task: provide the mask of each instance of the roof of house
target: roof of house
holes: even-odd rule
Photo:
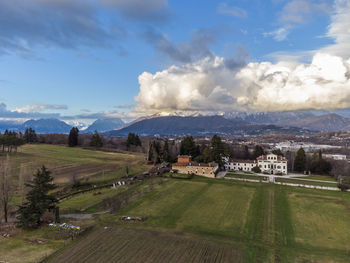
[[[191,162],[181,163],[178,162],[173,164],[173,166],[190,166],[207,167],[214,167],[218,166],[218,164],[214,162],[208,163],[200,163],[192,161]]]

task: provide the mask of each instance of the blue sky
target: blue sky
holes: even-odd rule
[[[97,117],[108,116],[120,116],[126,119],[158,112],[185,111],[231,111],[249,108],[255,110],[259,107],[265,110],[323,109],[328,104],[315,97],[315,85],[305,99],[301,97],[299,102],[291,102],[280,96],[288,96],[284,85],[276,98],[279,106],[263,105],[264,101],[251,101],[249,93],[260,94],[267,84],[257,91],[252,87],[259,84],[258,80],[242,88],[241,70],[246,68],[259,72],[263,62],[269,62],[269,68],[281,62],[294,79],[296,66],[305,64],[312,66],[313,60],[318,52],[335,56],[347,61],[349,54],[342,49],[347,36],[338,39],[339,31],[332,32],[332,25],[343,25],[347,23],[344,18],[349,9],[349,1],[277,0],[194,1],[176,0],[50,0],[0,0],[0,105],[0,118],[23,119],[56,116],[69,120],[83,120],[90,122]],[[210,78],[214,63],[223,63],[225,71]],[[348,79],[340,79],[336,75],[332,81],[342,81],[342,91],[347,91],[349,84]],[[203,67],[206,71],[195,77],[188,72]],[[335,88],[326,86],[323,95],[330,96]],[[188,95],[190,99],[175,96],[180,93]],[[317,62],[332,58],[319,56]],[[337,102],[344,108],[350,106],[343,102]],[[176,103],[169,97],[173,92],[175,97]],[[143,82],[138,79],[141,75],[145,77]],[[227,77],[224,84],[220,82]]]

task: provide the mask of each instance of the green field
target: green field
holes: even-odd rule
[[[119,190],[120,189],[113,189],[107,188],[105,189],[97,190],[77,195],[60,203],[59,204],[60,209],[60,213],[72,213],[83,212],[99,204],[103,199],[116,195]]]
[[[298,177],[296,178],[305,179],[320,180],[325,181],[329,181],[336,182],[336,181],[333,177],[324,175],[323,176],[321,175],[312,175],[308,176],[304,176]]]
[[[149,166],[145,165],[145,155],[136,153],[113,153],[83,149],[78,147],[73,148],[61,146],[38,144],[26,145],[19,148],[17,153],[10,153],[10,162],[13,194],[10,200],[10,220],[13,221],[14,213],[18,206],[22,201],[22,196],[21,191],[25,182],[31,180],[32,174],[43,165],[47,167],[51,170],[54,177],[54,182],[59,186],[57,190],[67,189],[67,191],[76,191],[76,189],[71,189],[73,179],[92,185],[97,184],[102,184],[116,180],[126,175],[126,168],[128,165],[129,175],[137,174],[148,170]],[[57,250],[67,241],[67,237],[57,236],[49,229],[44,228],[34,231],[26,231],[12,230],[8,232],[12,234],[10,238],[3,238],[0,234],[0,261],[11,262],[36,262]],[[113,196],[117,190],[107,189],[100,189],[101,195],[93,195],[93,192],[77,196],[61,203],[61,213],[76,211],[78,210],[91,211],[100,209],[99,205],[103,199]],[[36,244],[35,239],[44,241],[44,244]],[[7,230],[2,230],[0,224],[0,233],[7,233]],[[78,222],[77,225],[83,225],[87,222]],[[7,157],[0,154],[0,160]],[[0,214],[2,217],[2,210]]]
[[[260,184],[200,178],[189,180],[167,179],[167,182],[159,186],[139,199],[132,202],[116,214],[107,214],[100,217],[99,222],[102,227],[96,227],[94,234],[51,257],[52,262],[61,262],[71,257],[77,258],[75,262],[106,262],[115,258],[119,262],[149,262],[202,262],[207,254],[209,262],[347,262],[350,255],[350,245],[348,241],[350,234],[350,197],[348,193],[315,190],[268,184]],[[149,218],[144,222],[126,222],[118,220],[121,215],[140,216]],[[106,235],[103,231],[104,225],[112,228]],[[91,258],[84,256],[83,251],[90,251]]]
[[[256,175],[246,174],[229,173],[231,172],[227,173],[225,177],[232,178],[249,179],[253,180],[266,181],[269,179],[267,178],[269,177]]]
[[[63,184],[72,182],[73,178],[83,180],[88,180],[91,182],[97,182],[115,179],[125,175],[125,169],[127,165],[129,169],[129,174],[141,173],[149,168],[145,165],[145,158],[143,154],[133,153],[113,153],[83,149],[78,147],[71,147],[40,144],[35,144],[31,145],[27,144],[19,148],[18,153],[12,153],[10,157],[12,173],[18,179],[22,171],[22,176],[28,177],[37,169],[44,165],[51,170],[56,184]],[[0,159],[5,157],[0,155]]]
[[[13,262],[36,262],[50,254],[46,262],[297,262],[301,263],[332,262],[349,262],[350,254],[350,194],[346,192],[325,191],[272,184],[252,183],[229,180],[210,179],[196,176],[191,179],[160,178],[148,179],[140,183],[113,189],[102,189],[77,195],[60,203],[61,213],[93,213],[106,210],[106,204],[125,192],[129,194],[129,199],[118,212],[99,215],[85,221],[64,221],[75,225],[86,226],[94,225],[93,231],[68,244],[67,238],[46,227],[33,231],[25,231],[15,230],[10,238],[0,238],[0,261]],[[12,155],[11,160],[18,172],[23,164],[33,167],[44,164],[50,167],[54,172],[56,183],[61,183],[64,187],[73,175],[78,175],[82,182],[91,181],[97,183],[117,179],[124,175],[126,164],[132,172],[141,171],[147,168],[143,163],[145,156],[136,154],[114,154],[60,146],[38,145],[27,145],[18,153]],[[122,215],[148,217],[145,222],[126,222],[119,219]],[[330,181],[318,182],[278,178],[300,183],[334,186]],[[256,179],[254,175],[234,175],[238,178]],[[44,244],[37,244],[36,240],[44,241]],[[15,196],[16,203],[20,201],[19,197]]]
[[[276,183],[277,182],[288,183],[297,184],[301,184],[315,186],[320,186],[333,187],[337,187],[337,184],[329,181],[320,182],[314,181],[310,181],[306,179],[302,180],[298,180],[291,178],[275,178]]]

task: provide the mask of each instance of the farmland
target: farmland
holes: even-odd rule
[[[116,212],[97,215],[86,220],[76,221],[67,218],[69,223],[82,226],[93,226],[92,230],[67,246],[67,237],[63,237],[46,227],[33,231],[16,230],[10,238],[0,238],[0,260],[11,262],[35,262],[50,254],[46,262],[107,262],[111,261],[126,262],[176,262],[309,262],[348,262],[350,248],[348,240],[350,233],[350,193],[299,188],[265,183],[255,183],[198,177],[187,179],[165,177],[145,180],[139,184],[122,186],[117,189],[100,189],[77,195],[60,203],[61,214],[70,213],[93,213],[107,210],[102,204],[105,199],[111,200],[125,193],[129,193],[128,201]],[[77,177],[82,183],[89,182],[97,184],[117,179],[126,174],[125,167],[129,166],[129,174],[141,172],[148,168],[144,164],[144,156],[136,154],[110,153],[58,146],[42,145],[27,145],[19,152],[11,156],[13,175],[16,181],[25,167],[35,168],[45,163],[53,172],[55,182],[62,187],[71,186],[72,176]],[[148,218],[143,222],[128,222],[118,219],[124,215]],[[336,184],[325,180],[319,184]],[[20,198],[15,195],[14,202],[20,202]],[[44,244],[38,244],[36,240],[42,240]]]
[[[51,170],[56,184],[65,184],[71,182],[73,178],[83,180],[88,180],[92,182],[98,182],[104,180],[109,180],[119,178],[124,175],[126,166],[128,166],[130,174],[140,173],[148,169],[144,162],[144,155],[140,154],[120,153],[113,153],[82,149],[63,146],[45,145],[28,145],[21,146],[18,153],[13,153],[10,158],[12,171],[13,175],[18,178],[21,172],[27,175],[31,175],[35,170],[44,165]],[[0,158],[5,158],[1,156]]]
[[[76,262],[106,262],[113,260],[124,262],[137,262],[142,258],[144,262],[201,262],[205,261],[228,262],[348,262],[350,248],[347,240],[350,233],[350,195],[346,193],[296,188],[276,185],[247,183],[214,179],[195,178],[190,180],[169,179],[163,184],[126,206],[116,214],[108,214],[100,216],[95,232],[80,241],[52,256],[48,262],[62,262],[73,256]],[[126,222],[118,220],[121,215],[148,217],[146,222]],[[103,227],[110,227],[107,232]]]
[[[116,180],[126,175],[126,167],[128,167],[129,175],[137,174],[145,171],[150,168],[144,164],[144,155],[135,153],[112,153],[61,146],[35,144],[31,145],[27,144],[19,148],[17,153],[10,153],[11,182],[13,191],[10,201],[10,222],[14,222],[14,213],[17,205],[21,204],[25,193],[23,190],[24,183],[30,180],[33,173],[36,169],[44,165],[50,169],[54,178],[54,182],[59,186],[58,190],[65,188],[69,191],[75,191],[72,186],[74,180],[91,185],[98,184],[102,184]],[[11,262],[36,262],[62,247],[66,241],[67,237],[58,236],[46,227],[33,231],[29,231],[17,229],[13,230],[2,229],[0,224],[0,233],[10,233],[12,237],[8,238],[0,236],[0,261]],[[116,190],[108,189],[100,189],[100,190],[79,195],[60,203],[61,210],[61,214],[68,212],[85,210],[90,211],[96,210],[103,199],[116,195]],[[82,226],[88,222],[76,222],[78,225]],[[7,157],[0,155],[0,159]],[[2,211],[0,215],[3,216]]]

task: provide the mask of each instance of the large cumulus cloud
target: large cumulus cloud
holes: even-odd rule
[[[330,24],[325,36],[333,39],[333,43],[318,50],[304,51],[313,54],[308,64],[292,60],[286,56],[275,63],[269,62],[253,62],[245,65],[231,60],[227,60],[221,57],[212,56],[180,66],[173,66],[160,72],[153,74],[146,72],[139,76],[140,91],[135,100],[139,102],[136,111],[155,112],[194,111],[210,112],[243,110],[262,111],[274,111],[312,109],[334,110],[350,107],[350,34],[349,30],[350,24],[350,0],[335,0]],[[306,3],[306,1],[293,0],[292,3]],[[291,21],[294,16],[290,16]]]
[[[139,76],[140,91],[135,99],[139,102],[137,110],[146,112],[197,111],[222,111],[243,110],[272,111],[310,109],[337,109],[350,107],[350,61],[337,56],[321,53],[317,53],[310,64],[305,64],[289,62],[279,62],[274,64],[269,62],[255,63],[250,63],[240,68],[231,68],[225,59],[220,57],[209,57],[199,61],[181,66],[173,66],[163,71],[152,74],[146,72]]]

